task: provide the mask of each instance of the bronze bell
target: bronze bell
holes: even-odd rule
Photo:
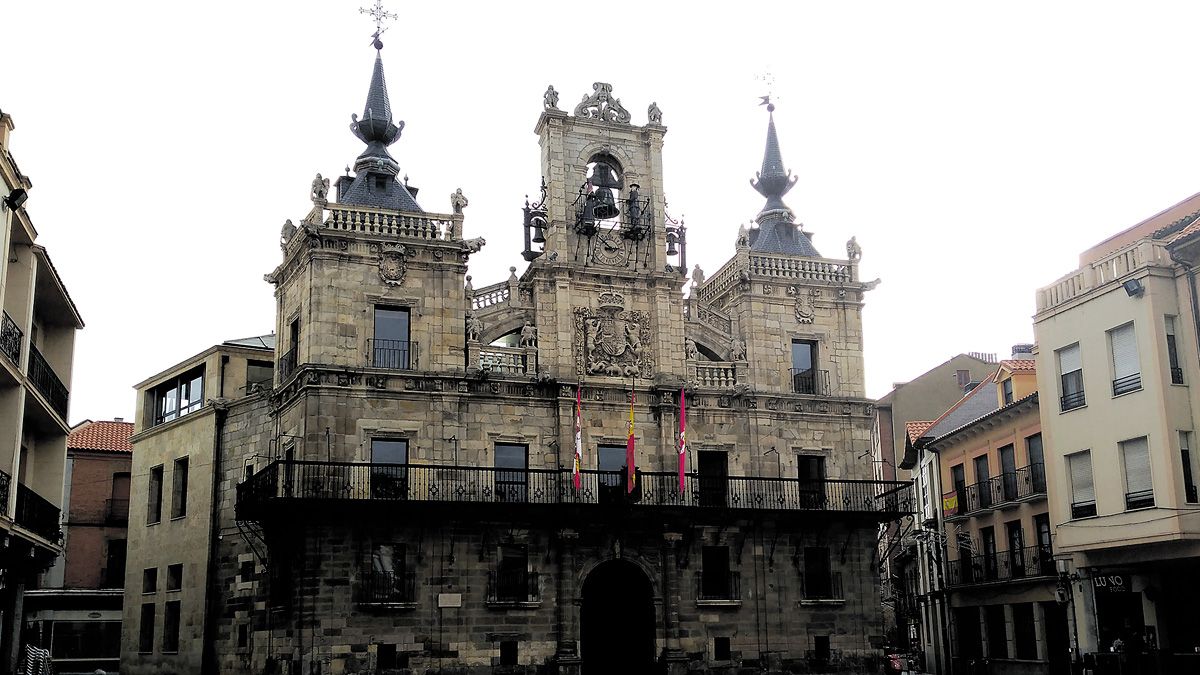
[[[668,245],[666,253],[667,256],[676,256],[678,253],[677,243],[678,237],[676,233],[672,230],[668,230],[667,235],[667,243]]]
[[[610,165],[598,161],[594,167],[593,174],[590,180],[591,184],[596,188],[592,195],[594,202],[591,206],[592,216],[598,220],[605,220],[616,218],[620,213],[613,195],[612,189],[620,189],[621,183]]]
[[[539,215],[533,215],[532,222],[534,229],[534,234],[532,240],[535,243],[545,243],[546,241],[544,232],[546,224],[545,216]]]

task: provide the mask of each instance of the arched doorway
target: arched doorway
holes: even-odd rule
[[[608,675],[612,673],[624,673],[635,675],[654,672],[656,623],[652,587],[645,573],[634,564],[623,560],[612,560],[599,565],[587,576],[582,589],[581,628],[581,656],[584,675]]]

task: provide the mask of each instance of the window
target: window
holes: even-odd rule
[[[249,633],[248,624],[242,623],[237,626],[237,649],[244,649],[248,647]]]
[[[376,659],[377,670],[382,671],[402,667],[398,664],[396,644],[379,643],[377,646]]]
[[[43,637],[51,637],[51,656],[55,659],[116,659],[120,657],[121,621],[107,621],[87,620],[85,621],[52,621],[44,630]]]
[[[167,566],[166,591],[181,591],[183,583],[183,563],[173,564]]]
[[[255,562],[250,560],[240,562],[239,567],[239,582],[253,582],[255,573]]]
[[[1084,406],[1086,402],[1084,390],[1081,355],[1078,343],[1057,351],[1061,387],[1060,410],[1064,412]]]
[[[831,599],[835,598],[834,588],[829,549],[825,547],[805,547],[804,552],[804,572],[802,590],[805,599]]]
[[[956,381],[959,388],[964,390],[971,383],[971,374],[969,370],[958,369],[960,370],[956,370]]]
[[[514,640],[500,640],[500,647],[499,666],[516,666],[518,663],[518,641]]]
[[[1140,368],[1133,322],[1109,331],[1109,338],[1112,357],[1113,373],[1113,395],[1115,396],[1141,389]]]
[[[1018,483],[1016,471],[1015,449],[1013,445],[1009,444],[999,449],[999,455],[1001,466],[1001,483],[1002,497],[1004,501],[1011,501],[1016,499],[1018,495]]]
[[[253,360],[247,360],[246,385],[246,393],[251,394],[264,389],[270,389],[273,381],[274,367],[273,363],[269,361]]]
[[[951,467],[951,477],[953,488],[961,499],[965,491],[965,471],[963,463]]]
[[[798,477],[800,481],[798,491],[801,508],[823,508],[825,500],[825,457],[815,455],[799,455],[798,460]]]
[[[831,643],[829,635],[813,635],[813,644],[814,648],[813,657],[816,663],[820,665],[828,663],[831,657]]]
[[[1015,659],[1021,659],[1032,660],[1037,658],[1036,639],[1036,627],[1032,603],[1020,603],[1012,605],[1012,614],[1014,634]]]
[[[599,502],[603,504],[610,503],[617,503],[623,500],[626,487],[625,473],[626,469],[626,446],[598,446],[597,451],[599,475],[597,480],[599,484]]]
[[[714,637],[714,660],[719,661],[727,661],[731,660],[731,641],[729,637]]]
[[[1179,360],[1175,329],[1175,317],[1171,316],[1165,316],[1165,330],[1171,380],[1172,384],[1184,384],[1183,373]]]
[[[1018,578],[1026,576],[1025,564],[1024,539],[1023,529],[1020,520],[1016,520],[1005,523],[1008,546],[1008,562],[1011,578]]]
[[[1011,404],[1014,400],[1013,385],[1012,378],[1010,377],[1001,382],[1001,387],[1003,403],[1005,405]]]
[[[699,600],[728,600],[734,597],[731,592],[730,555],[728,546],[704,546],[702,550],[702,564],[699,594]]]
[[[1044,455],[1042,443],[1042,437],[1040,433],[1025,438],[1029,469],[1022,479],[1029,482],[1033,493],[1046,493],[1046,480],[1044,462]]]
[[[371,495],[373,499],[403,499],[407,498],[408,476],[408,443],[407,439],[387,438],[372,438],[371,443]]]
[[[243,482],[249,481],[253,477],[254,473],[254,464],[251,462],[248,462],[244,465],[242,481]]]
[[[529,563],[527,546],[521,545],[505,545],[500,547],[498,563],[493,586],[493,599],[502,602],[525,602],[532,599],[531,588],[531,575],[528,568]]]
[[[1197,503],[1200,499],[1197,493],[1197,488],[1192,457],[1190,451],[1190,432],[1184,431],[1179,432],[1180,446],[1180,451],[1184,482],[1185,492],[1185,499],[1187,503]]]
[[[175,653],[179,651],[180,615],[181,602],[177,600],[165,602],[164,613],[162,650],[165,653]]]
[[[157,568],[148,568],[143,571],[142,593],[146,594],[151,594],[157,592]]]
[[[288,334],[287,351],[282,354],[279,358],[279,373],[281,382],[287,379],[295,370],[297,364],[298,354],[298,350],[301,328],[299,319],[297,318],[291,321],[289,325]]]
[[[369,602],[388,603],[415,601],[415,586],[411,583],[407,565],[407,549],[404,543],[377,543],[372,552],[370,574],[363,580],[364,586],[364,599]]]
[[[1005,609],[1004,605],[986,605],[984,609],[985,621],[989,652],[989,659],[1003,659],[1008,658],[1008,646],[1006,624]]]
[[[816,368],[817,360],[817,342],[809,340],[792,340],[792,364],[791,375],[793,382],[793,391],[802,394],[824,394],[824,383],[820,381]]]
[[[494,451],[495,473],[495,496],[497,501],[510,502],[526,502],[528,497],[527,474],[527,457],[528,449],[526,445],[496,443]]]
[[[150,469],[148,481],[149,481],[148,491],[147,506],[147,524],[154,524],[160,522],[161,518],[162,495],[163,483],[163,466],[159,465]]]
[[[991,526],[980,528],[980,536],[982,544],[983,566],[983,578],[980,580],[991,581],[997,579],[997,548],[994,528]]]
[[[1066,456],[1071,484],[1071,518],[1081,518],[1095,516],[1097,512],[1090,452],[1086,450]]]
[[[153,424],[157,425],[173,420],[200,409],[204,402],[203,389],[204,367],[202,365],[153,388],[150,393],[154,413]]]
[[[155,607],[154,603],[143,603],[141,606],[141,611],[139,627],[139,639],[138,648],[140,653],[151,653],[153,650],[155,622]]]
[[[1154,506],[1154,499],[1147,439],[1146,436],[1121,442],[1120,446],[1125,472],[1126,493],[1125,495],[1126,509],[1133,509],[1150,507]]]
[[[112,476],[111,498],[106,505],[106,520],[112,524],[127,524],[129,513],[129,499],[131,475],[129,472],[115,472]]]
[[[188,457],[175,459],[173,471],[172,503],[171,512],[172,519],[186,517],[189,461]]]
[[[104,588],[123,588],[127,549],[127,539],[112,539],[107,542],[106,564],[103,575]]]
[[[979,508],[987,508],[991,506],[992,502],[992,493],[988,481],[990,477],[988,463],[988,457],[986,454],[976,457],[973,461],[975,473],[975,478],[977,486],[977,496]]]
[[[410,310],[405,308],[374,307],[374,333],[371,345],[372,365],[379,368],[398,369],[409,369],[411,364],[410,319]]]
[[[1052,550],[1052,533],[1049,520],[1049,514],[1044,513],[1033,516],[1034,528],[1036,533],[1039,558],[1043,565],[1053,569]]]

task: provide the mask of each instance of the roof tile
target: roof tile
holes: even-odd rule
[[[130,441],[134,427],[132,423],[120,421],[94,421],[88,420],[76,426],[72,431],[68,439],[68,448],[75,449],[120,452],[132,452]]]

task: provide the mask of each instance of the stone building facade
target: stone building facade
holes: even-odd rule
[[[562,110],[551,86],[536,126],[544,174],[541,198],[526,206],[526,269],[499,283],[475,289],[466,264],[486,243],[465,233],[465,196],[451,194],[449,214],[424,211],[388,149],[404,126],[394,121],[378,54],[366,104],[351,129],[367,145],[350,176],[313,180],[311,213],[282,231],[282,263],[267,276],[277,300],[274,389],[227,405],[213,482],[215,531],[202,623],[211,627],[211,652],[200,658],[205,672],[380,673],[452,669],[457,672],[718,671],[742,666],[826,670],[860,666],[878,656],[881,630],[876,552],[879,525],[912,509],[909,484],[874,480],[869,455],[873,405],[863,392],[861,309],[870,284],[858,281],[856,242],[848,259],[822,258],[781,199],[794,182],[783,165],[773,120],[756,188],[768,200],[754,227],[737,234],[732,258],[710,277],[694,272],[687,299],[686,229],[665,216],[661,154],[666,128],[654,104],[640,127],[604,82],[570,112]],[[171,667],[169,659],[144,660],[127,648],[123,669],[133,674]],[[680,478],[679,429],[685,414],[687,444]],[[626,463],[630,435],[634,440],[634,467]]]

